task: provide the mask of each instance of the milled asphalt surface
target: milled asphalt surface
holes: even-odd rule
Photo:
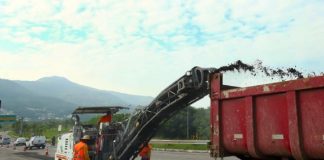
[[[56,148],[51,146],[49,148],[49,156],[45,156],[45,149],[36,149],[24,151],[22,146],[16,147],[15,151],[11,145],[8,149],[5,145],[0,150],[0,160],[52,160],[54,159],[54,155]],[[210,158],[208,153],[199,153],[181,152],[161,151],[154,151],[153,150],[151,159],[154,160],[213,160],[213,158]],[[224,158],[224,160],[239,160],[236,158],[232,157],[230,158]],[[135,159],[139,160],[140,158]]]
[[[1,147],[0,145],[0,160],[54,160],[54,155],[56,150],[56,146],[47,145],[48,149],[48,156],[45,155],[46,150],[44,149],[36,149],[28,150],[24,151],[24,147],[22,146],[18,146],[14,149],[12,144],[8,146],[6,145],[5,145]],[[165,151],[161,151],[153,150],[152,153],[151,159],[154,160],[215,160],[212,158],[210,158],[208,153],[206,152],[202,153],[186,152]],[[238,160],[238,159],[234,157],[229,157],[231,158],[224,158],[224,160]],[[140,160],[140,158],[136,158],[136,160]],[[4,135],[3,131],[1,134]]]
[[[45,156],[45,149],[30,150],[24,151],[23,148],[25,147],[21,146],[18,146],[14,151],[12,144],[8,149],[7,146],[4,146],[0,148],[0,160],[53,160],[53,153],[49,156]],[[56,149],[52,148],[54,147],[49,147],[49,153]]]

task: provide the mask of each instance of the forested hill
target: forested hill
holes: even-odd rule
[[[78,84],[71,81],[63,77],[53,76],[55,77],[47,77],[34,81],[16,81],[0,79],[0,98],[2,101],[2,105],[1,114],[15,114],[36,120],[36,119],[59,118],[67,116],[74,109],[78,106],[114,105],[118,105],[132,107],[140,105],[147,105],[154,98],[147,96],[134,95],[111,91],[101,90]]]

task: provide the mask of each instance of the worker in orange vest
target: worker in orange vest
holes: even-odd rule
[[[98,124],[99,126],[100,124],[101,123],[110,123],[112,120],[112,115],[110,111],[109,111],[105,114],[107,115],[102,116],[99,121]]]
[[[81,141],[77,143],[74,147],[74,155],[73,160],[90,160],[88,152],[88,146],[86,142],[91,139],[89,135],[85,135],[79,140]]]
[[[151,153],[152,147],[152,145],[147,143],[142,149],[139,154],[141,156],[141,160],[150,160]]]

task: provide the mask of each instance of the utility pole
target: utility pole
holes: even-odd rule
[[[189,107],[187,107],[187,139],[189,139]]]
[[[20,120],[20,128],[19,135],[22,136],[23,130],[23,121],[24,117],[21,117]]]

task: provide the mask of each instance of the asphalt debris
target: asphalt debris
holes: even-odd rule
[[[235,72],[233,71],[242,72],[248,72],[252,75],[255,76],[260,73],[263,73],[265,76],[270,77],[273,79],[274,77],[278,77],[284,80],[288,78],[297,78],[297,79],[305,77],[303,73],[300,71],[296,69],[296,66],[292,67],[284,68],[286,67],[278,68],[272,68],[264,65],[262,61],[261,60],[257,60],[254,64],[249,64],[245,63],[240,60],[238,60],[233,63],[229,64],[225,66],[222,66],[216,69],[215,72],[219,72],[223,73],[228,72]],[[307,74],[307,77],[313,76],[317,76],[315,72],[311,72],[313,73]]]

